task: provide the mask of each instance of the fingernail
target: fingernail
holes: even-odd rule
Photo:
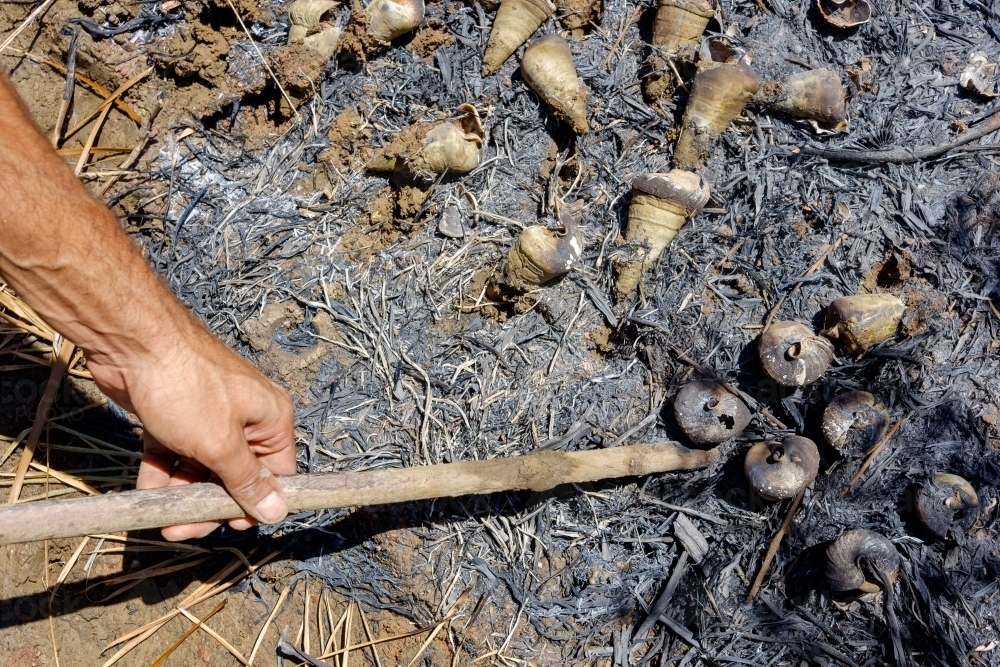
[[[277,491],[273,491],[256,505],[256,509],[262,521],[272,524],[280,522],[287,514],[287,506],[283,497]]]

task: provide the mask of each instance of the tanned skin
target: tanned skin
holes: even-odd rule
[[[284,392],[212,335],[176,298],[121,229],[115,216],[89,193],[53,149],[29,115],[6,75],[0,70],[0,275],[48,324],[84,350],[88,368],[101,392],[140,418],[144,426],[144,451],[137,482],[139,490],[219,479],[248,516],[229,521],[234,528],[245,529],[257,521],[275,524],[286,516],[287,506],[275,476],[296,473],[292,403]],[[180,540],[203,536],[215,529],[217,522],[164,528],[165,539]]]

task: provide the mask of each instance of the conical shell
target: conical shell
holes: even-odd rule
[[[637,286],[643,273],[652,266],[686,221],[697,214],[708,201],[710,194],[709,186],[698,174],[677,169],[665,173],[642,174],[634,179],[628,222],[625,233],[626,241],[644,245],[646,249],[642,256],[634,260],[621,262],[617,266],[617,277],[616,292],[619,302],[628,297]]]
[[[846,351],[857,358],[870,348],[883,342],[895,335],[906,307],[899,298],[891,294],[867,294],[841,297],[833,301],[828,308],[826,323],[828,328],[822,334],[842,343]]]
[[[514,51],[524,43],[555,10],[555,6],[548,0],[502,0],[494,20],[483,58],[483,76],[497,72]]]
[[[521,73],[526,83],[551,107],[555,114],[567,122],[577,134],[586,134],[590,131],[587,116],[588,90],[578,76],[568,44],[565,39],[557,35],[548,35],[530,43],[525,50],[521,64]]]
[[[781,80],[768,82],[761,89],[758,97],[766,106],[796,117],[811,119],[834,128],[843,127],[847,116],[847,97],[838,72],[832,69],[827,68],[797,73]]]
[[[554,231],[540,225],[530,226],[521,232],[508,253],[504,274],[504,282],[507,287],[522,291],[533,286],[542,285],[568,272],[582,253],[582,238],[575,223],[569,215],[559,216],[566,227],[562,232]]]
[[[306,36],[312,33],[320,31],[323,18],[336,7],[337,3],[331,0],[295,0],[287,6],[290,24],[287,44],[291,44],[303,41]]]
[[[659,0],[653,28],[653,44],[662,48],[668,54],[673,54],[688,46],[694,46],[698,44],[711,18],[714,14],[714,9],[708,0]]]
[[[744,63],[710,63],[694,77],[673,159],[674,166],[681,169],[692,170],[702,167],[707,161],[711,147],[715,140],[743,110],[748,102],[759,90],[760,82],[755,73]]]
[[[330,25],[316,34],[305,37],[302,41],[307,48],[315,52],[323,59],[329,59],[335,54],[342,34],[340,28]]]
[[[373,0],[365,9],[367,21],[367,33],[376,40],[383,43],[387,43],[415,29],[423,21],[425,10],[424,0]]]
[[[368,169],[375,171],[404,171],[416,176],[426,176],[448,172],[466,173],[478,166],[481,147],[486,137],[477,109],[469,104],[461,104],[452,118],[427,129],[427,124],[420,124],[411,128],[378,152],[367,165]]]

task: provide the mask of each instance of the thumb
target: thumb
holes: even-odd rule
[[[240,444],[209,466],[222,482],[230,494],[248,515],[263,523],[272,524],[280,522],[288,513],[287,504],[277,480],[253,453],[244,439],[238,437]]]

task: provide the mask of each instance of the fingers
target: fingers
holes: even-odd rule
[[[137,489],[149,489],[193,483],[207,480],[208,470],[189,459],[181,458],[175,470],[174,465],[179,457],[146,432],[143,437],[144,441],[144,450],[136,485]],[[203,537],[209,534],[219,526],[221,522],[201,522],[193,524],[166,527],[160,531],[166,541],[179,541]]]
[[[287,505],[278,483],[272,473],[251,450],[245,439],[241,436],[229,440],[233,444],[212,455],[210,460],[204,461],[219,477],[230,494],[249,516],[263,523],[279,523],[287,514]],[[273,456],[278,456],[281,452],[276,452]],[[294,449],[292,455],[294,460]]]
[[[168,449],[147,433],[143,433],[144,446],[142,459],[140,463],[136,485],[136,489],[149,489],[160,488],[168,485],[177,455]]]

